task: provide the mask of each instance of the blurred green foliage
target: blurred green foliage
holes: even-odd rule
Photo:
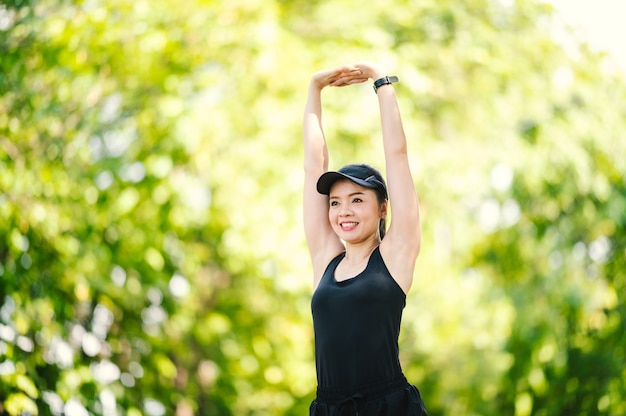
[[[401,358],[409,380],[420,388],[432,415],[622,415],[626,413],[626,261],[626,86],[623,73],[607,57],[593,52],[555,19],[550,5],[528,1],[389,1],[367,5],[352,1],[84,0],[4,1],[0,12],[0,415],[304,415],[316,390],[310,314],[310,268],[300,222],[301,165],[300,122],[309,76],[319,69],[363,59],[384,61],[402,80],[397,84],[423,215],[424,243],[402,325]],[[383,165],[375,96],[368,85],[325,91],[325,119],[334,167],[357,160]]]

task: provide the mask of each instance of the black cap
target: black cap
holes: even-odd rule
[[[329,195],[332,185],[338,180],[347,179],[361,186],[376,190],[386,199],[388,198],[386,186],[381,174],[374,168],[365,164],[351,164],[343,167],[337,171],[330,171],[321,175],[317,182],[317,191],[322,194]]]

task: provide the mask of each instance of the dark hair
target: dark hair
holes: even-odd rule
[[[388,200],[385,181],[380,172],[376,169],[370,166],[368,167],[374,171],[374,175],[378,181],[382,183],[384,187],[384,191],[378,188],[374,188],[377,198],[379,205],[381,205]],[[386,217],[382,217],[379,222],[379,229],[380,239],[382,240],[386,233]]]

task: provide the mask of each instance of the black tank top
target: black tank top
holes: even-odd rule
[[[371,255],[365,270],[355,277],[339,282],[334,277],[336,267],[346,254],[344,253],[332,260],[325,271],[319,284],[313,295],[311,304],[315,335],[315,351],[318,386],[322,388],[357,392],[359,388],[391,380],[402,375],[398,354],[398,339],[402,314],[406,298],[404,292],[390,274],[377,247]]]

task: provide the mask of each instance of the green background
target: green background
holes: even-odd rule
[[[396,86],[409,143],[410,159],[422,206],[423,246],[405,311],[401,337],[401,359],[408,379],[420,389],[431,415],[626,415],[626,248],[626,87],[624,74],[606,56],[590,51],[577,35],[559,25],[551,6],[531,0],[388,0],[383,2],[278,0],[85,0],[8,0],[0,8],[0,415],[35,415],[306,415],[316,388],[310,310],[311,270],[301,225],[302,148],[301,121],[309,78],[314,71],[360,60],[379,60],[402,80]],[[376,97],[369,84],[324,90],[325,124],[333,170],[348,162],[367,162],[383,168]]]

